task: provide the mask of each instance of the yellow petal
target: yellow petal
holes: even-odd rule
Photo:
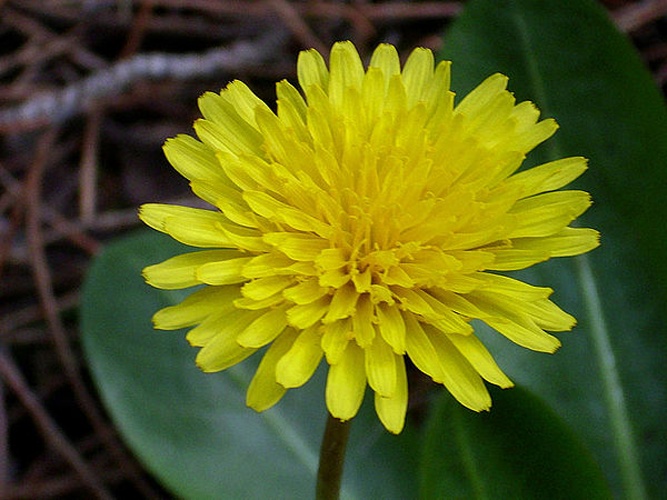
[[[450,341],[484,379],[503,388],[508,388],[514,385],[510,379],[500,369],[491,355],[478,338],[474,335],[467,336],[453,335],[446,336]]]
[[[364,73],[364,69],[359,55],[356,49],[352,43],[348,41],[335,43],[331,49],[330,60],[330,70],[328,90],[329,99],[333,105],[337,107],[343,105],[343,96],[347,88],[353,88],[360,89]]]
[[[394,118],[402,117],[406,114],[408,98],[406,90],[401,78],[399,75],[395,75],[389,79],[389,85],[386,100],[387,100],[385,110],[389,111]],[[394,133],[400,131],[400,127],[398,130],[394,126]]]
[[[236,339],[239,344],[244,347],[255,348],[259,348],[271,342],[283,332],[287,326],[287,322],[284,308],[271,309],[256,319],[241,332]]]
[[[298,333],[292,329],[287,329],[274,341],[263,357],[252,380],[248,388],[246,399],[246,404],[253,409],[259,412],[264,411],[271,407],[279,401],[285,393],[287,389],[276,381],[276,366],[280,359],[289,351],[298,335]]]
[[[418,290],[414,293],[420,302],[424,311],[423,315],[427,322],[445,333],[459,333],[465,335],[471,334],[473,330],[469,323],[432,295],[422,290]]]
[[[222,214],[208,210],[199,209],[188,207],[153,203],[141,205],[139,212],[139,216],[142,221],[156,230],[166,233],[184,244],[199,247],[231,247],[231,241],[226,237],[223,227],[227,222]]]
[[[234,181],[243,191],[243,198],[248,191],[268,189],[275,192],[279,192],[281,182],[277,170],[276,164],[270,160],[263,157],[248,155],[242,155],[237,160],[229,159],[225,161],[225,170]],[[257,210],[257,215],[265,215]],[[221,158],[226,156],[223,154],[219,154]]]
[[[485,313],[477,307],[462,294],[455,293],[451,291],[438,288],[430,289],[429,293],[435,296],[441,302],[454,311],[468,318],[481,318],[485,316]]]
[[[270,159],[275,162],[284,164],[289,161],[291,150],[289,147],[290,140],[284,123],[270,110],[258,110],[256,117],[257,122],[264,140],[264,147]]]
[[[278,293],[260,300],[256,300],[248,297],[244,297],[234,300],[234,304],[236,308],[256,311],[257,310],[261,310],[276,306],[284,302],[282,294]]]
[[[294,286],[283,291],[283,296],[288,300],[296,304],[307,304],[319,299],[328,293],[327,289],[319,285],[316,279],[312,278],[301,282]]]
[[[326,296],[318,300],[307,304],[297,305],[287,310],[288,323],[295,328],[304,329],[313,325],[321,319],[327,311],[330,299]]]
[[[384,398],[389,398],[394,396],[396,391],[398,356],[393,352],[391,347],[380,336],[376,336],[371,344],[364,349],[366,371],[369,384],[374,391]]]
[[[309,103],[315,100],[319,101],[317,105],[310,105],[307,114],[307,126],[315,148],[315,161],[323,172],[330,172],[330,176],[337,171],[339,166],[336,157],[331,154],[335,151],[335,145],[333,129],[336,126],[329,120],[328,111],[329,104],[327,98],[323,90],[318,87],[312,87],[308,95]]]
[[[343,269],[335,269],[329,271],[323,272],[320,276],[318,281],[320,286],[325,287],[337,289],[345,285],[350,279],[350,274]]]
[[[228,136],[228,135],[224,127],[218,123],[203,119],[199,119],[194,122],[193,127],[199,138],[208,148],[215,152],[220,151],[235,154],[241,151],[234,145],[233,137]]]
[[[257,349],[248,349],[240,347],[237,343],[221,336],[219,336],[213,341],[202,348],[196,357],[195,361],[198,367],[204,372],[210,373],[224,370],[241,362],[254,353]]]
[[[577,255],[588,252],[600,245],[600,236],[599,232],[592,229],[567,227],[555,234],[546,237],[530,238],[522,238],[514,239],[512,243],[517,252],[548,252],[551,257],[564,257]]]
[[[443,377],[442,382],[452,395],[463,405],[475,411],[488,410],[491,405],[491,399],[482,379],[470,363],[454,346],[447,336],[438,332],[427,330],[427,335],[435,350],[441,364]]]
[[[454,101],[454,94],[450,89],[451,61],[442,61],[437,64],[432,81],[432,84],[424,90],[426,102],[430,104],[430,116],[427,125],[427,130],[432,133],[434,138],[444,137],[443,131],[450,131],[455,133],[455,128],[450,126],[453,117]],[[450,151],[453,145],[450,143]],[[438,164],[435,159],[433,163]]]
[[[297,338],[287,353],[285,353],[276,365],[276,381],[286,388],[292,388],[299,387],[307,382],[310,378],[319,364],[323,354],[320,342],[321,337],[317,327],[310,327],[300,332]]]
[[[511,238],[549,236],[562,230],[573,220],[584,212],[591,204],[590,194],[582,191],[556,191],[534,196],[518,201],[510,212],[517,216],[518,226],[507,236]]]
[[[297,64],[297,75],[300,86],[308,96],[313,86],[323,89],[328,89],[329,73],[326,64],[322,56],[314,49],[299,52]]]
[[[537,263],[545,261],[549,259],[551,255],[548,249],[543,249],[541,245],[535,245],[535,249],[523,249],[519,248],[501,249],[493,251],[494,261],[486,266],[487,270],[507,271],[524,269]],[[544,238],[540,238],[542,241]]]
[[[436,382],[443,383],[443,372],[439,357],[430,339],[426,334],[422,327],[412,314],[408,313],[403,315],[406,325],[406,352],[416,367],[429,376]]]
[[[403,359],[397,357],[396,366],[396,381],[394,393],[392,397],[382,397],[379,393],[375,392],[375,409],[380,420],[388,431],[394,434],[399,434],[402,430],[404,425],[408,402],[408,385],[405,367]]]
[[[278,105],[277,114],[286,125],[297,133],[301,138],[302,129],[305,125],[307,109],[307,105],[303,98],[297,89],[286,80],[282,80],[276,84],[277,103]]]
[[[510,141],[506,145],[519,151],[523,151],[527,152],[531,150],[539,144],[545,141],[557,131],[558,126],[555,120],[551,119],[545,119],[522,131],[518,134]]]
[[[412,106],[418,101],[423,100],[427,97],[434,75],[434,62],[433,53],[429,50],[421,48],[417,48],[411,52],[404,66],[402,73],[402,77],[408,96],[408,105]]]
[[[354,338],[359,346],[363,348],[371,344],[375,336],[375,329],[373,325],[373,310],[374,308],[367,295],[361,295],[358,300],[356,310],[352,317]]]
[[[328,248],[322,250],[316,257],[315,262],[319,270],[326,271],[335,269],[339,269],[347,265],[348,258],[344,250],[340,248]]]
[[[395,353],[401,355],[405,354],[406,348],[406,326],[398,307],[381,304],[375,308],[377,314],[379,331],[385,341],[391,346]]]
[[[225,261],[241,255],[239,252],[232,250],[209,250],[211,251],[190,252],[173,257],[159,264],[146,267],[142,272],[144,278],[148,284],[157,288],[168,289],[178,289],[194,286],[202,282],[197,276],[197,269],[206,264],[219,261]]]
[[[208,316],[221,313],[228,314],[234,310],[233,300],[237,299],[240,295],[240,290],[238,286],[228,286],[226,287],[207,287],[192,293],[185,300],[179,304],[159,310],[153,317],[153,321],[155,329],[174,330],[192,326],[202,322]]]
[[[256,189],[266,183],[265,177],[270,174],[270,169],[269,164],[266,158],[249,155],[239,156],[225,150],[216,150],[216,156],[223,170],[232,184],[232,186],[240,191],[244,191],[250,189]]]
[[[481,83],[473,90],[463,98],[463,99],[456,107],[456,113],[466,116],[476,117],[486,115],[489,104],[493,102],[500,94],[504,93],[509,79],[504,75],[497,73],[490,76]]]
[[[237,226],[227,225],[229,226],[220,226],[220,229],[223,233],[228,243],[223,246],[231,246],[250,252],[266,252],[270,250],[271,246],[264,242],[260,232],[255,230],[245,228]]]
[[[383,282],[388,285],[397,285],[406,289],[409,289],[415,286],[415,281],[399,266],[392,266],[383,277]]]
[[[390,289],[386,286],[378,284],[370,284],[370,294],[371,302],[376,305],[381,303],[385,303],[389,305],[394,305],[395,303],[394,296]]]
[[[331,227],[327,224],[305,213],[301,210],[293,208],[288,205],[277,200],[266,193],[258,191],[247,191],[243,194],[243,198],[252,210],[271,221],[281,223],[289,226],[293,229],[298,231],[313,232],[318,234],[323,237],[328,237],[331,233]]]
[[[283,254],[276,251],[277,252],[265,253],[253,257],[244,267],[242,274],[248,278],[262,278],[272,276],[279,274],[293,274],[289,269],[295,262]]]
[[[348,420],[354,417],[362,403],[366,385],[366,378],[364,356],[363,350],[357,346],[354,342],[350,342],[338,363],[330,366],[328,374],[325,395],[327,407],[333,417],[343,420]]]
[[[380,69],[383,73],[388,82],[389,77],[400,73],[401,69],[397,50],[393,45],[384,43],[379,45],[374,51],[371,57],[369,68],[375,67]]]
[[[269,109],[263,100],[256,96],[246,84],[238,80],[234,80],[220,93],[220,97],[233,105],[235,110],[243,120],[256,127],[255,117],[258,108]]]
[[[228,179],[224,182],[208,178],[210,179],[194,179],[190,181],[190,186],[194,194],[214,206],[220,209],[227,219],[232,222],[246,227],[257,228],[260,217],[252,213],[242,199],[240,193],[235,185]]]
[[[242,271],[244,267],[251,259],[251,257],[239,257],[237,258],[230,258],[226,260],[211,261],[198,267],[196,274],[196,278],[201,282],[211,285],[226,285],[240,283],[248,280],[243,275]],[[239,252],[234,252],[234,256],[244,255]]]
[[[545,332],[531,321],[517,321],[502,317],[485,317],[483,321],[513,342],[521,346],[535,351],[551,353],[555,352],[561,345],[559,340]]]
[[[280,232],[278,233],[268,233],[264,235],[264,241],[278,249],[290,258],[297,261],[314,261],[321,251],[329,246],[329,241],[309,234],[297,233]]]
[[[516,186],[520,193],[520,197],[526,197],[543,192],[555,190],[560,188],[568,184],[581,175],[587,169],[587,160],[582,157],[570,157],[553,161],[518,173],[510,177],[505,183],[509,186]]]
[[[550,330],[557,331],[563,331],[570,330],[576,323],[574,318],[546,299],[529,302],[517,300],[509,296],[476,291],[467,295],[467,299],[483,312],[481,319],[514,342],[530,349],[547,352],[554,352],[560,345],[559,340],[543,331],[537,323],[548,325]]]
[[[263,142],[263,138],[257,129],[241,117],[237,111],[235,104],[230,103],[218,95],[211,92],[206,92],[200,97],[198,102],[200,110],[206,119],[214,123],[220,132],[218,135],[218,139],[222,140],[227,148],[235,154],[247,153],[256,154],[262,154],[261,146]]]
[[[339,363],[348,343],[352,336],[352,323],[350,319],[343,319],[329,324],[323,325],[323,332],[321,342],[322,349],[324,350],[328,364],[333,365]]]
[[[236,341],[237,336],[258,314],[253,311],[238,311],[226,317],[218,316],[214,321],[208,320],[189,332],[187,338],[190,343],[196,346],[205,343],[195,359],[197,364],[203,372],[214,372],[224,370],[238,363],[254,353],[258,349],[241,347]]]
[[[195,139],[187,135],[181,134],[175,138],[167,139],[163,147],[165,155],[171,165],[182,175],[189,180],[198,179],[216,180],[225,183],[229,182],[220,166],[214,153],[211,149]]]
[[[294,282],[293,276],[273,276],[269,277],[255,279],[245,284],[241,290],[244,297],[259,301],[273,296],[280,293]]]
[[[512,297],[512,299],[520,302],[533,301],[548,298],[554,291],[550,288],[533,286],[524,282],[505,276],[484,272],[486,273],[478,273],[474,276],[479,280],[480,284],[479,289],[485,292],[495,294],[500,294]]]
[[[521,298],[521,295],[491,293],[485,290],[478,290],[468,295],[469,299],[491,316],[504,317],[520,322],[522,318],[526,318],[544,328],[554,331],[567,331],[572,329],[576,323],[575,319],[546,298],[529,301]]]
[[[335,291],[331,299],[327,313],[322,320],[323,323],[329,323],[349,317],[355,313],[357,301],[359,297],[359,293],[355,289],[353,285],[348,284]]]
[[[223,303],[215,314],[210,315],[196,327],[192,329],[187,333],[186,338],[191,345],[197,347],[209,346],[214,341],[223,343],[223,347],[226,346],[234,347],[230,344],[236,343],[236,337],[255,319],[262,314],[261,312],[255,311],[233,309],[230,311],[226,304]],[[219,368],[211,371],[223,370]]]
[[[378,68],[370,67],[365,75],[362,85],[362,91],[361,98],[364,103],[363,107],[366,115],[367,122],[367,126],[373,127],[381,117],[385,104],[385,96],[387,84],[385,80],[383,72]]]

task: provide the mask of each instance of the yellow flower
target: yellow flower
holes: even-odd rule
[[[518,345],[537,351],[553,352],[561,345],[548,332],[572,330],[576,320],[548,299],[553,290],[529,285],[494,272],[523,269],[552,257],[579,255],[599,245],[595,230],[568,226],[591,205],[589,194],[577,190],[555,191],[585,172],[585,158],[565,158],[516,173],[527,153],[554,133],[558,125],[551,119],[538,121],[539,112],[531,102],[516,103],[502,74],[493,74],[456,105],[450,85],[450,62],[436,64],[430,50],[414,49],[402,69],[394,46],[383,44],[375,50],[366,71],[352,42],[334,44],[328,65],[314,49],[299,54],[298,78],[303,95],[287,81],[277,83],[277,113],[273,112],[241,82],[234,81],[218,94],[205,93],[198,103],[204,117],[193,124],[199,140],[183,135],[167,141],[163,149],[172,166],[188,179],[195,194],[216,208],[208,210],[161,204],[143,204],[139,215],[146,224],[188,245],[208,249],[184,254],[143,270],[148,283],[163,290],[205,285],[179,304],[155,313],[156,329],[191,328],[186,339],[200,349],[196,361],[201,370],[212,372],[227,369],[268,345],[247,393],[247,404],[260,412],[274,405],[288,389],[305,384],[324,358],[329,365],[325,399],[331,415],[344,421],[358,412],[367,384],[374,390],[376,412],[387,430],[398,434],[404,425],[408,396],[405,356],[420,370],[446,387],[462,405],[480,412],[492,404],[483,380],[505,388],[513,385],[472,330],[471,319],[481,320]]]

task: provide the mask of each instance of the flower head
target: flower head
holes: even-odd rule
[[[188,180],[195,194],[216,208],[209,210],[159,204],[142,205],[139,215],[146,224],[188,245],[207,249],[181,255],[143,270],[147,283],[162,289],[176,289],[205,284],[179,304],[155,313],[156,329],[190,328],[187,341],[200,348],[196,361],[202,370],[212,372],[227,369],[268,345],[247,393],[247,404],[260,412],[274,405],[288,389],[305,384],[324,358],[328,364],[326,403],[331,415],[345,421],[355,416],[368,384],[374,392],[377,415],[388,430],[397,434],[403,428],[408,398],[405,357],[433,380],[444,385],[461,404],[480,412],[492,404],[483,380],[505,388],[513,385],[472,330],[471,319],[481,320],[518,345],[537,351],[554,352],[561,343],[548,332],[570,331],[576,320],[549,300],[552,289],[528,285],[497,272],[521,269],[552,258],[585,253],[598,245],[597,231],[568,225],[591,205],[588,193],[574,190],[557,191],[586,170],[586,159],[576,157],[557,160],[517,173],[527,153],[554,133],[558,125],[551,119],[538,121],[539,112],[529,101],[516,104],[503,75],[493,74],[456,105],[450,87],[450,62],[436,64],[430,50],[414,49],[402,69],[394,46],[383,44],[374,51],[367,70],[350,41],[333,45],[328,69],[323,57],[313,49],[300,53],[297,74],[302,93],[285,80],[277,84],[277,113],[273,112],[241,82],[234,81],[219,93],[205,93],[198,103],[204,117],[193,124],[199,140],[181,134],[163,146],[169,162]]]

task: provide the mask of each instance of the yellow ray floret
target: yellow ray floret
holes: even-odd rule
[[[563,158],[517,173],[527,154],[557,131],[554,119],[540,120],[537,108],[530,102],[516,103],[502,74],[491,75],[456,105],[450,88],[450,62],[435,63],[430,50],[414,49],[402,68],[395,47],[384,43],[374,51],[366,68],[351,42],[335,43],[327,63],[317,51],[301,52],[296,70],[301,91],[286,81],[278,82],[276,114],[242,83],[235,80],[219,93],[205,93],[198,102],[203,116],[194,126],[198,139],[180,134],[163,146],[169,162],[189,181],[194,193],[214,207],[209,210],[159,204],[142,205],[139,216],[147,225],[199,250],[145,268],[145,281],[158,288],[174,289],[205,285],[181,303],[158,311],[153,318],[157,329],[191,328],[186,339],[200,349],[196,362],[205,372],[224,370],[268,345],[248,390],[247,404],[260,412],[276,404],[287,390],[305,384],[323,360],[329,365],[325,398],[329,413],[343,421],[355,417],[368,385],[375,394],[375,409],[383,425],[394,434],[403,430],[409,394],[405,358],[436,382],[444,385],[461,404],[475,411],[487,410],[492,403],[484,381],[506,388],[513,385],[473,331],[471,320],[481,320],[515,343],[534,351],[554,352],[561,342],[550,333],[571,330],[576,320],[549,300],[552,289],[533,286],[494,272],[521,269],[552,258],[581,254],[598,246],[597,231],[570,226],[592,203],[587,192],[560,189],[587,170],[584,157]]]

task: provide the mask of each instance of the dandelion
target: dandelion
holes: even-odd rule
[[[384,43],[375,50],[366,70],[352,42],[334,44],[328,65],[315,50],[302,51],[297,62],[300,91],[286,81],[278,82],[276,114],[241,82],[235,80],[219,93],[205,93],[198,103],[204,117],[193,124],[198,139],[182,135],[167,141],[163,149],[172,166],[189,180],[193,193],[213,206],[211,210],[161,204],[143,204],[139,215],[147,225],[199,250],[177,256],[143,270],[148,284],[165,290],[203,285],[181,303],[158,311],[154,317],[155,328],[167,330],[191,327],[186,339],[200,350],[195,361],[204,372],[225,370],[265,347],[262,359],[247,391],[247,404],[259,412],[272,407],[288,390],[305,384],[325,358],[328,368],[325,396],[330,415],[344,421],[355,417],[368,385],[374,391],[376,414],[390,432],[399,433],[404,425],[408,396],[406,357],[420,370],[443,386],[463,405],[475,411],[487,410],[492,403],[484,381],[506,388],[513,385],[473,331],[471,320],[479,319],[518,345],[536,351],[553,353],[561,343],[550,333],[571,330],[576,320],[549,300],[552,289],[533,286],[501,274],[558,257],[578,255],[598,246],[598,232],[569,225],[591,205],[589,194],[576,190],[558,190],[585,172],[586,160],[580,157],[563,158],[517,173],[527,153],[557,131],[554,119],[539,120],[539,112],[531,102],[516,103],[502,74],[490,76],[456,105],[450,88],[450,62],[436,64],[430,50],[415,48],[402,68],[395,47]]]

